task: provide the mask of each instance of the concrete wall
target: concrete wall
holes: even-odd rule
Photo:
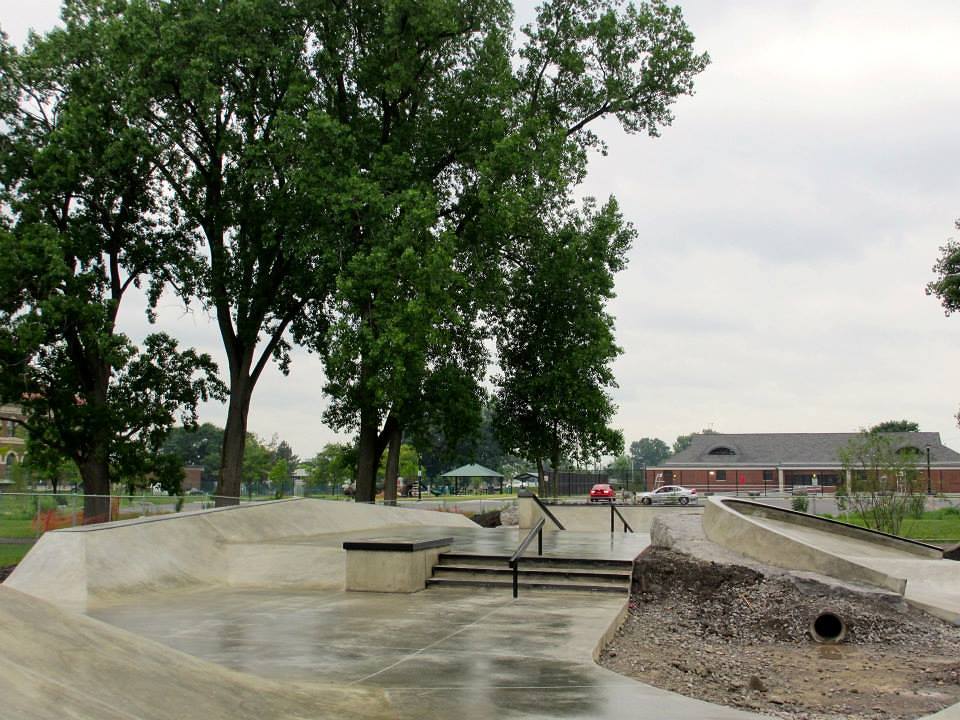
[[[568,531],[579,532],[610,532],[610,507],[606,503],[593,505],[548,505],[549,509]],[[616,506],[636,533],[649,533],[655,517],[661,514],[679,512],[702,512],[703,508],[699,505],[677,506]],[[530,497],[520,497],[518,501],[519,511],[519,527],[524,530],[533,527],[544,514]],[[614,532],[623,532],[622,520],[615,516]],[[557,528],[548,518],[544,527],[544,531],[553,531]]]
[[[704,532],[710,540],[731,550],[772,565],[789,569],[815,572],[844,580],[864,583],[892,590],[902,595],[906,587],[906,580],[845,559],[785,535],[755,521],[745,513],[738,511],[752,504],[744,501],[732,501],[728,498],[710,497],[707,502],[703,520]],[[790,513],[781,510],[780,520],[790,517]],[[828,521],[822,521],[828,533],[831,529]],[[769,508],[763,512],[770,514],[778,511],[774,508]]]
[[[73,611],[85,612],[91,605],[129,594],[179,588],[224,585],[317,587],[342,585],[344,556],[340,548],[296,541],[320,535],[415,525],[428,526],[477,527],[464,516],[450,513],[307,499],[293,499],[52,531],[43,536],[4,584]]]

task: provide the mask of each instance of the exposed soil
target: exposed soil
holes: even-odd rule
[[[652,685],[712,702],[796,720],[864,718],[918,718],[960,701],[960,629],[907,606],[898,596],[780,572],[766,573],[754,567],[705,561],[673,550],[651,547],[637,560],[629,616],[601,657],[601,665]],[[810,621],[826,608],[834,612],[846,622],[847,637],[839,644],[814,643],[809,632]]]

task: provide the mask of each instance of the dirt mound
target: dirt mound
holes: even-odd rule
[[[790,718],[915,718],[960,701],[960,629],[908,607],[898,596],[883,592],[863,591],[790,574],[767,575],[752,567],[703,561],[671,550],[650,548],[637,561],[629,616],[613,642],[605,649],[600,662],[608,668],[664,688],[701,699]],[[845,643],[827,646],[813,642],[809,633],[810,621],[826,608],[834,612],[845,621],[848,631]]]

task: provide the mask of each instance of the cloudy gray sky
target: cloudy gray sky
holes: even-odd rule
[[[617,361],[619,424],[628,440],[654,435],[671,442],[677,435],[707,427],[726,432],[852,431],[881,420],[910,418],[960,450],[960,435],[954,417],[960,401],[960,317],[945,318],[936,300],[923,294],[940,245],[954,234],[953,221],[960,216],[960,132],[960,53],[956,50],[960,5],[952,0],[915,2],[699,1],[681,2],[700,48],[709,51],[713,63],[697,82],[697,94],[678,103],[675,123],[657,139],[622,135],[612,123],[604,128],[611,152],[594,160],[584,194],[616,197],[640,234],[612,306],[624,355]],[[249,429],[268,439],[275,432],[306,457],[337,436],[322,424],[322,370],[317,359],[301,353],[287,379],[271,369],[255,391]],[[23,42],[28,26],[44,31],[56,22],[58,3],[50,0],[0,0],[0,24],[15,42]],[[163,306],[162,327],[222,360],[215,328],[199,311],[186,315],[172,298]],[[127,307],[124,329],[137,338],[146,330],[139,310]],[[214,404],[203,409],[203,419],[223,424],[225,408]],[[529,18],[531,5],[524,3],[518,14]]]

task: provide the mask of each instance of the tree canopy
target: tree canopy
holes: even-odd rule
[[[188,244],[173,225],[157,182],[154,146],[122,113],[116,78],[104,69],[100,17],[78,17],[79,7],[68,3],[64,11],[65,27],[33,40],[22,55],[3,45],[0,49],[3,101],[0,105],[0,200],[4,209],[0,231],[0,398],[22,406],[33,446],[44,446],[76,462],[87,495],[109,496],[112,478],[151,475],[168,484],[179,484],[180,473],[158,451],[174,420],[194,424],[198,401],[224,396],[210,357],[181,349],[168,334],[148,335],[141,351],[117,327],[118,308],[130,289],[147,283],[149,299],[155,302],[164,283],[174,281],[185,263]],[[105,498],[89,497],[84,511],[87,522],[105,514]]]
[[[919,427],[918,423],[907,420],[889,420],[877,424],[869,428],[868,432],[873,433],[911,432],[919,432]]]
[[[670,457],[672,453],[670,448],[664,441],[657,438],[643,438],[638,441],[635,441],[630,444],[630,454],[635,464],[643,464],[647,466],[655,467]]]

